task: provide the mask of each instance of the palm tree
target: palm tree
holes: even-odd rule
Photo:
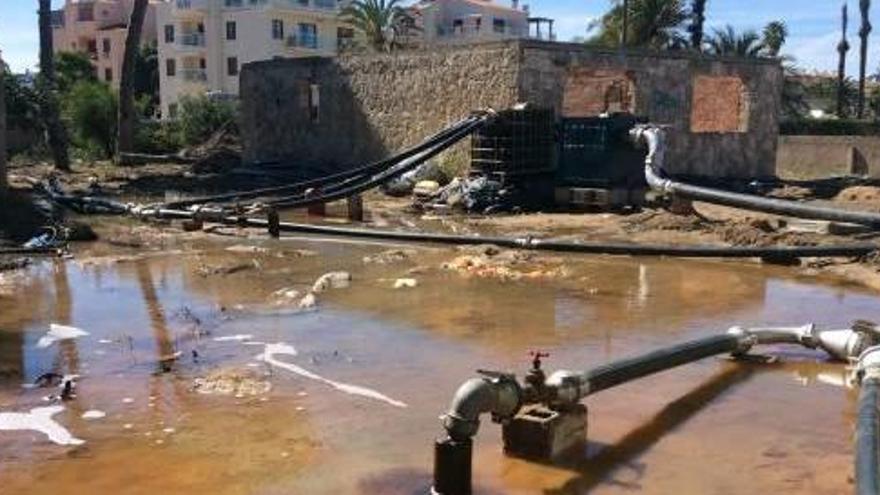
[[[866,70],[869,38],[872,28],[869,17],[871,4],[870,0],[860,0],[860,9],[862,21],[859,35],[861,39],[860,54],[860,61],[859,84],[858,96],[857,115],[859,119],[864,118],[865,100]]]
[[[686,42],[681,32],[683,25],[688,20],[688,13],[682,0],[628,0],[626,39],[627,46],[663,49],[683,46]],[[609,47],[616,46],[623,40],[624,8],[622,0],[615,0],[615,5],[590,27],[599,27],[599,33],[589,41],[590,44]]]
[[[846,1],[844,0],[842,7],[842,16],[841,21],[842,33],[842,37],[837,47],[838,55],[839,53],[838,75],[837,116],[843,118],[846,114],[846,109],[844,105],[846,70],[846,55],[850,48],[847,38],[848,16],[848,10]]]
[[[150,0],[135,0],[129,22],[120,81],[119,104],[117,132],[117,151],[121,158],[122,154],[134,151],[134,136],[137,117],[135,111],[134,97],[135,91],[135,70],[140,43],[141,33],[148,6]]]
[[[753,30],[748,30],[738,34],[730,24],[723,29],[716,29],[713,36],[708,41],[709,52],[715,55],[747,57],[752,58],[761,56],[764,46],[759,35]]]
[[[344,21],[348,23],[363,34],[369,46],[378,51],[388,51],[401,45],[401,39],[409,34],[411,30],[415,29],[412,18],[400,4],[400,0],[355,0],[340,13]]]
[[[786,25],[783,21],[772,21],[765,26],[762,32],[762,43],[765,48],[767,56],[775,58],[779,56],[780,52],[788,37],[788,29]]]
[[[70,161],[68,151],[68,140],[66,130],[61,121],[56,89],[53,46],[53,30],[51,22],[51,0],[39,0],[40,65],[40,72],[38,82],[40,90],[41,112],[47,129],[48,143],[52,153],[56,169],[62,171],[70,171]]]
[[[687,29],[690,35],[691,48],[698,51],[702,51],[704,34],[705,12],[707,0],[692,0],[691,15],[691,23]]]

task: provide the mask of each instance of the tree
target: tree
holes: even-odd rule
[[[154,44],[145,45],[139,50],[136,58],[134,83],[135,85],[135,98],[140,104],[144,105],[145,115],[150,115],[154,113],[160,103],[159,72],[159,61],[157,49]]]
[[[872,26],[870,22],[870,10],[871,4],[870,0],[860,0],[861,24],[859,35],[861,39],[860,54],[859,88],[858,94],[857,117],[860,119],[864,117],[865,104],[866,98],[865,90],[866,82],[866,74],[869,36],[872,30]]]
[[[779,56],[782,48],[788,37],[788,29],[786,25],[783,21],[772,21],[765,26],[762,32],[762,43],[765,49],[767,56],[775,58]]]
[[[752,58],[761,56],[764,46],[759,35],[753,30],[748,30],[738,34],[732,25],[728,25],[723,29],[716,29],[713,36],[708,41],[709,52],[715,55],[747,57]]]
[[[837,113],[838,117],[842,118],[847,115],[844,99],[846,88],[846,56],[850,46],[847,40],[848,12],[847,3],[844,1],[842,8],[841,26],[842,28],[842,37],[837,47],[839,56],[838,69],[838,82]]]
[[[40,74],[38,80],[42,116],[46,126],[49,146],[52,153],[56,169],[63,171],[70,171],[70,163],[68,151],[68,139],[66,131],[60,118],[54,67],[53,36],[51,21],[51,0],[39,0],[40,63]]]
[[[134,0],[128,27],[120,81],[117,147],[119,155],[134,151],[135,129],[137,117],[134,100],[135,94],[135,78],[136,60],[140,45],[141,33],[150,0]]]
[[[116,94],[105,82],[79,82],[72,88],[65,99],[64,111],[66,118],[69,122],[78,146],[98,153],[107,158],[113,158],[115,146],[118,105]]]
[[[68,92],[76,83],[85,81],[90,82],[97,81],[95,69],[88,55],[84,52],[61,52],[55,55],[55,78],[57,91],[62,95]]]
[[[408,36],[415,27],[413,19],[400,5],[400,0],[354,0],[351,4],[342,10],[341,15],[342,19],[364,35],[369,46],[377,51],[389,51],[402,45],[400,40]]]
[[[676,48],[687,45],[681,31],[689,16],[682,0],[629,0],[626,33],[627,46],[661,49]],[[622,35],[624,22],[624,4],[617,0],[612,8],[590,27],[599,29],[599,33],[588,42],[594,45],[610,47],[617,46],[620,40],[625,39]]]
[[[704,34],[705,12],[707,0],[692,0],[692,4],[690,16],[691,22],[687,29],[690,35],[690,40],[691,48],[698,51],[702,51]]]

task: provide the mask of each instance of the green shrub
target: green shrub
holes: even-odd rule
[[[187,145],[197,145],[202,143],[223,127],[228,126],[236,126],[238,114],[238,108],[234,102],[212,99],[205,96],[195,97],[189,96],[181,99],[178,120],[183,143]]]
[[[65,97],[63,102],[64,116],[73,135],[75,144],[87,151],[109,158],[113,156],[115,150],[118,103],[117,95],[106,84],[98,82],[77,82]]]
[[[838,120],[834,119],[803,119],[799,120],[783,121],[780,125],[780,134],[785,135],[822,135],[865,136],[875,136],[880,135],[880,123],[872,121],[849,120],[845,119]]]
[[[150,154],[165,154],[178,152],[183,146],[182,134],[180,130],[180,126],[178,122],[169,120],[164,121],[150,120],[144,120],[139,123],[136,133],[135,140],[135,146],[138,152]]]

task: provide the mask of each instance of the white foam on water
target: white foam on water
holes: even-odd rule
[[[84,441],[75,437],[64,427],[52,419],[54,415],[64,410],[64,406],[50,406],[32,409],[29,413],[6,413],[0,412],[0,431],[15,431],[28,430],[40,432],[47,436],[50,441],[59,445],[82,445]]]
[[[63,340],[74,339],[89,335],[89,333],[76,327],[54,324],[50,324],[50,329],[46,334],[39,339],[36,345],[37,348],[47,348],[57,341]]]
[[[356,395],[387,403],[393,406],[403,408],[409,407],[405,403],[391,398],[377,391],[364,387],[332,381],[296,365],[284,362],[276,359],[275,355],[280,355],[297,356],[298,354],[294,347],[283,343],[267,344],[263,353],[255,358],[274,366],[286,370],[309,379],[323,383],[345,393]]]
[[[253,339],[253,335],[247,334],[241,334],[237,335],[234,335],[218,337],[212,339],[216,342],[224,342],[237,341],[241,342],[251,340]]]
[[[100,419],[106,417],[106,413],[102,411],[98,410],[90,410],[83,413],[81,417],[84,419],[89,420]]]

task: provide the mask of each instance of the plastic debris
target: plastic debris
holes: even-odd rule
[[[89,333],[76,327],[54,324],[50,324],[50,331],[39,339],[36,345],[37,348],[47,348],[57,341],[73,339],[89,335]]]
[[[352,277],[350,273],[342,271],[332,272],[322,275],[314,284],[312,288],[312,292],[318,294],[326,291],[330,289],[341,289],[348,288],[351,283]]]
[[[408,278],[403,278],[395,281],[394,285],[394,289],[409,289],[418,287],[418,282],[416,279]]]
[[[75,437],[64,427],[51,418],[66,409],[62,406],[50,406],[32,409],[29,413],[0,413],[0,431],[17,431],[28,430],[40,432],[47,436],[50,441],[59,445],[82,445],[84,441]]]
[[[98,410],[88,410],[81,415],[82,419],[91,420],[100,419],[106,417],[106,413],[102,411]]]

